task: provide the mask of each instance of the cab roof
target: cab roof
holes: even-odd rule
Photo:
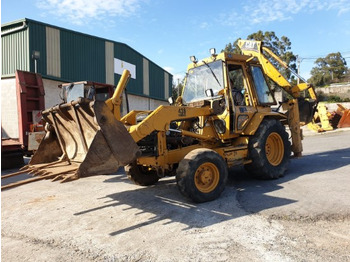
[[[209,63],[220,60],[223,61],[243,62],[244,63],[249,62],[253,62],[258,63],[258,60],[256,60],[251,56],[244,55],[231,53],[229,52],[221,52],[219,54],[205,58],[195,63],[193,62],[189,64],[187,70],[203,65],[206,63]]]

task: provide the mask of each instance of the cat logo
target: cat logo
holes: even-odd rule
[[[186,116],[186,108],[179,108],[178,112],[178,116]]]

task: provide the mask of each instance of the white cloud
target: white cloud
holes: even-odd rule
[[[209,24],[206,22],[203,22],[198,26],[202,29],[204,29],[208,28]]]
[[[341,15],[350,11],[350,4],[348,0],[339,0],[337,1],[336,1],[329,3],[329,9],[334,9],[338,10],[338,15]]]
[[[37,3],[38,8],[45,10],[50,14],[55,15],[68,20],[75,24],[84,24],[84,22],[90,19],[104,20],[106,17],[113,16],[119,16],[126,17],[134,15],[140,7],[141,0],[74,0],[38,0]]]
[[[178,73],[179,74],[174,74],[173,77],[173,82],[177,85],[178,83],[182,83],[181,82],[184,78],[185,77],[185,73],[180,74]]]
[[[283,21],[292,19],[293,15],[300,13],[313,13],[317,11],[323,11],[333,10],[337,11],[339,16],[350,11],[350,5],[349,0],[283,0],[285,1],[277,0],[262,0],[258,1],[254,0],[249,0],[244,2],[242,7],[244,12],[239,14],[236,9],[232,10],[228,13],[222,13],[219,17],[219,21],[222,25],[229,26],[237,26],[238,21],[250,21],[251,24],[266,23],[277,21]]]
[[[166,66],[162,68],[164,69],[164,70],[171,73],[173,72],[174,68],[169,66]]]
[[[176,85],[179,80],[181,82],[185,76],[185,72],[180,72],[174,73],[175,68],[168,66],[166,66],[162,68],[164,69],[164,70],[172,74],[173,76],[173,81]]]

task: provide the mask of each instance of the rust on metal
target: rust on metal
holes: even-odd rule
[[[341,117],[338,124],[338,128],[350,127],[350,109],[348,109],[342,105],[341,104],[337,104],[338,106],[338,108],[337,113],[342,116]]]
[[[4,189],[44,179],[62,180],[62,182],[69,181],[88,176],[108,174],[116,172],[120,166],[127,165],[135,160],[139,152],[139,148],[122,123],[116,119],[104,102],[100,101],[93,101],[81,98],[82,99],[68,103],[59,105],[44,111],[42,114],[47,124],[47,132],[36,152],[31,159],[29,163],[23,170],[6,176],[9,177],[27,173],[36,177],[1,187]]]

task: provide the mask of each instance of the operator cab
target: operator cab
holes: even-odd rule
[[[62,88],[60,96],[64,103],[74,101],[81,97],[82,98],[91,99],[89,100],[105,101],[113,95],[114,89],[113,85],[104,84],[95,82],[87,81],[82,81],[80,82],[68,83],[58,86]]]
[[[187,74],[186,84],[182,95],[183,103],[186,105],[199,101],[208,99],[208,92],[207,90],[212,90],[213,97],[209,97],[210,99],[219,95],[220,90],[224,89],[223,63],[220,59],[211,63],[205,63],[197,67],[190,69]]]

